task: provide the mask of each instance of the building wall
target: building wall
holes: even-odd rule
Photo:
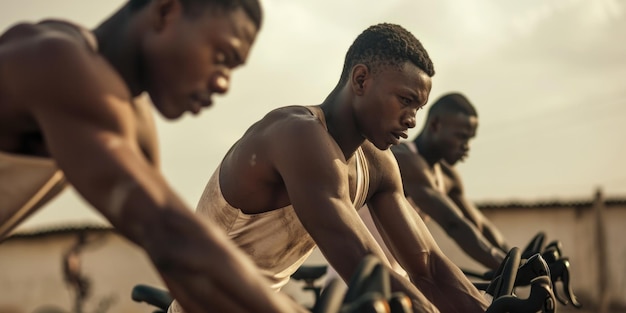
[[[599,278],[601,265],[608,269],[609,299],[614,303],[625,305],[626,289],[626,206],[611,206],[606,209],[603,230],[606,235],[607,257],[599,260],[596,214],[592,208],[554,207],[545,208],[529,207],[498,209],[483,209],[484,213],[494,222],[508,240],[510,245],[523,248],[538,231],[545,231],[548,242],[557,239],[563,243],[563,252],[571,260],[571,278],[574,291],[587,308],[595,306],[602,297]],[[70,311],[73,302],[72,294],[63,280],[61,268],[61,256],[76,240],[77,231],[11,239],[0,244],[0,313],[30,313],[45,305],[52,305]],[[83,272],[93,283],[93,294],[85,306],[86,312],[94,312],[99,302],[112,298],[112,307],[106,312],[153,312],[147,305],[133,302],[130,298],[131,289],[135,284],[142,283],[157,286],[164,286],[142,251],[109,230],[89,231],[90,238],[101,236],[101,240],[86,248],[82,254]],[[460,267],[479,271],[485,269],[467,257],[443,232],[435,223],[426,222],[443,251]],[[302,283],[291,282],[282,290],[307,306],[313,303],[312,293],[302,290]],[[306,263],[318,265],[327,262],[317,250]]]
[[[523,249],[534,235],[539,231],[546,232],[546,242],[559,239],[563,245],[563,254],[569,258],[571,267],[571,282],[574,292],[587,307],[595,307],[600,301],[602,297],[601,291],[600,269],[604,267],[607,271],[608,277],[608,300],[614,304],[622,307],[626,307],[626,264],[624,260],[626,256],[626,206],[614,206],[605,209],[603,230],[606,240],[607,253],[605,258],[600,258],[600,251],[598,247],[596,213],[592,207],[586,208],[561,207],[541,208],[526,207],[522,208],[490,209],[482,210],[485,214],[501,231],[511,246],[517,246]],[[428,225],[441,248],[452,260],[462,268],[467,268],[477,270],[484,268],[466,256],[458,247],[436,224],[429,222]]]
[[[58,307],[69,313],[73,306],[73,294],[64,281],[62,271],[62,254],[76,241],[76,233],[67,233],[29,238],[20,238],[8,240],[0,245],[0,312],[30,313],[45,306]],[[111,308],[106,312],[153,312],[147,305],[133,302],[130,297],[132,287],[139,282],[158,286],[162,285],[156,273],[141,250],[110,231],[89,232],[91,238],[99,235],[102,239],[85,248],[82,254],[82,268],[85,275],[91,280],[93,288],[92,296],[86,301],[85,312],[95,312],[99,304],[104,304],[107,299],[111,301]]]

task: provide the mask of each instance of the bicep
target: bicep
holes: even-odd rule
[[[44,136],[48,150],[70,182],[89,202],[106,215],[113,189],[126,179],[137,185],[140,176],[145,176],[151,172],[151,167],[141,153],[137,143],[130,96],[121,80],[100,57],[70,50],[66,51],[68,47],[56,47],[56,58],[48,61],[54,61],[34,82],[39,92],[30,97],[30,109]],[[63,59],[75,60],[65,66],[63,74],[60,74],[59,62],[68,61]]]
[[[373,253],[382,258],[383,253],[361,220],[350,199],[347,180],[348,175],[345,161],[324,138],[320,138],[311,133],[304,144],[302,140],[277,140],[282,148],[276,148],[274,152],[282,156],[275,159],[276,167],[285,184],[291,203],[302,224],[314,240],[324,255],[331,264],[344,279],[348,279],[351,275],[353,270],[365,255]]]
[[[117,123],[99,118],[87,118],[72,111],[45,109],[35,110],[39,123],[46,140],[46,144],[52,156],[69,181],[89,202],[106,215],[113,189],[127,181],[132,181],[150,171],[151,167],[141,153],[135,141],[131,140],[132,132],[124,130],[125,125],[113,125]]]

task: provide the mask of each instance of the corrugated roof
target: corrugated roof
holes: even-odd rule
[[[573,208],[580,209],[591,208],[594,203],[594,199],[588,199],[586,200],[569,200],[565,201],[561,200],[550,200],[528,201],[514,201],[490,202],[488,201],[475,203],[479,209],[528,209],[535,208],[539,209],[554,208]],[[608,198],[604,200],[605,207],[622,207],[626,208],[626,198]]]

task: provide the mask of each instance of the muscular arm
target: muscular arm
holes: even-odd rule
[[[41,53],[20,68],[20,76],[15,78],[22,90],[15,90],[26,98],[35,119],[44,134],[49,151],[70,182],[87,201],[110,221],[121,234],[144,249],[174,296],[180,301],[188,312],[249,312],[261,307],[269,311],[290,312],[297,310],[290,301],[272,293],[252,263],[226,237],[207,222],[201,222],[175,194],[155,167],[146,159],[138,146],[130,97],[120,77],[96,54],[78,48],[70,40],[51,38],[39,43]]]
[[[448,197],[431,187],[415,184],[406,184],[407,196],[411,198],[419,207],[423,211],[439,224],[450,237],[457,243],[459,247],[471,257],[485,266],[491,269],[496,269],[504,259],[504,255],[501,250],[486,239],[481,233],[469,220],[464,217],[456,206]]]
[[[349,281],[361,260],[368,254],[373,254],[385,261],[384,254],[359,217],[350,200],[348,182],[348,168],[344,157],[339,148],[320,124],[307,127],[300,125],[287,125],[274,132],[272,137],[274,143],[271,147],[273,163],[283,180],[293,206],[300,220],[330,264],[345,281]],[[425,297],[407,280],[398,276],[392,277],[394,291],[402,291],[414,300],[416,312],[437,312]]]
[[[411,208],[402,191],[402,186],[398,168],[390,152],[386,150],[387,160],[383,159],[375,165],[384,173],[385,177],[376,192],[368,202],[372,216],[385,242],[401,265],[408,273],[412,281],[427,298],[442,312],[484,312],[487,305],[478,291],[459,269],[441,251],[417,212]]]
[[[456,207],[458,207],[462,213],[464,218],[472,223],[489,243],[504,253],[507,253],[510,249],[501,233],[489,219],[485,216],[469,201],[465,197],[462,184],[457,175],[455,188],[449,193],[449,197]]]
[[[455,203],[446,195],[437,190],[432,179],[429,179],[428,173],[426,169],[426,163],[419,160],[413,160],[406,156],[397,156],[402,167],[402,179],[406,196],[410,198],[418,205],[417,209],[421,210],[427,214],[440,225],[449,236],[457,243],[459,247],[471,257],[485,266],[491,269],[496,269],[503,260],[505,255],[498,246],[494,246],[491,242],[487,240],[476,226],[470,220],[465,217]]]

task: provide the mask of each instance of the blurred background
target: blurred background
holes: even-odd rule
[[[573,282],[588,302],[595,304],[609,302],[618,307],[626,300],[626,249],[623,243],[626,205],[626,172],[623,162],[626,151],[626,0],[547,0],[507,1],[481,0],[399,1],[263,0],[264,22],[247,64],[234,73],[230,94],[217,99],[214,107],[196,116],[186,116],[172,123],[157,117],[165,177],[193,208],[211,174],[227,150],[250,125],[272,109],[283,106],[319,104],[337,83],[348,47],[360,32],[372,24],[387,22],[400,24],[413,33],[429,52],[436,69],[430,101],[449,91],[463,92],[478,109],[480,125],[468,159],[459,166],[469,198],[476,202],[514,244],[523,245],[539,230],[545,231],[550,239],[562,240],[572,260]],[[124,313],[131,284],[139,281],[161,284],[142,254],[110,232],[101,216],[88,207],[70,187],[63,194],[21,226],[16,236],[0,245],[0,311],[30,312],[43,304],[53,304],[70,310],[74,296],[62,279],[61,262],[64,254],[76,245],[79,232],[108,239],[82,252],[84,272],[91,271],[94,294],[90,308]],[[18,22],[55,17],[94,27],[125,2],[121,0],[23,0],[0,4],[0,31]],[[425,117],[422,111],[410,138],[419,133]],[[604,245],[611,253],[597,257],[599,245]],[[316,253],[309,263],[324,263],[323,258]],[[462,265],[476,266],[459,256],[455,261]],[[129,281],[113,283],[107,280],[123,276]],[[445,248],[446,236],[433,230]],[[131,306],[133,312],[149,308]],[[610,290],[613,295],[603,300],[608,292],[598,290]],[[453,243],[448,254],[455,255]],[[601,268],[611,269],[603,275]]]

